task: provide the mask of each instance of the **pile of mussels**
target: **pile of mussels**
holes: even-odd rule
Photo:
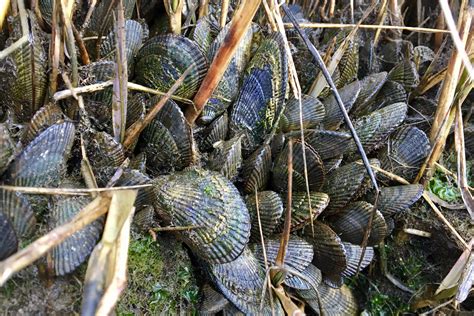
[[[126,0],[126,52],[130,82],[166,92],[189,66],[192,71],[175,93],[177,101],[169,100],[141,135],[132,152],[127,152],[112,135],[112,86],[84,95],[84,109],[79,110],[71,99],[54,102],[48,92],[48,44],[50,35],[39,27],[37,15],[28,10],[29,39],[0,63],[1,116],[0,133],[0,184],[33,187],[85,187],[80,173],[81,137],[99,186],[107,186],[115,172],[128,157],[130,162],[113,186],[151,183],[152,187],[140,190],[136,203],[136,221],[141,223],[156,215],[163,224],[198,227],[175,233],[190,249],[209,281],[203,289],[202,312],[239,310],[247,314],[270,314],[272,308],[267,294],[260,312],[262,291],[266,272],[257,213],[258,209],[266,255],[270,264],[275,263],[284,219],[288,179],[288,140],[292,140],[293,168],[291,235],[284,265],[289,271],[284,281],[285,288],[316,311],[329,315],[354,314],[358,308],[351,290],[344,283],[344,278],[355,274],[360,260],[362,269],[372,262],[375,247],[390,233],[390,219],[416,202],[424,192],[422,185],[396,185],[379,173],[376,178],[383,184],[365,253],[361,246],[374,202],[369,178],[333,95],[325,88],[315,96],[313,85],[319,72],[303,42],[291,28],[286,31],[304,93],[300,104],[289,87],[288,61],[282,35],[254,25],[248,30],[217,88],[194,126],[188,124],[183,114],[186,104],[180,101],[194,96],[230,27],[219,28],[215,11],[198,21],[188,37],[168,34],[151,35],[146,22],[132,18],[136,1]],[[434,54],[429,48],[401,40],[388,43],[369,65],[366,56],[375,54],[366,33],[361,32],[350,44],[332,77],[372,164],[412,181],[431,147],[425,132],[436,105],[428,97],[410,95]],[[48,198],[0,189],[0,260],[17,251],[19,241],[32,235],[38,226],[52,229],[67,222],[92,199],[88,197],[55,196]],[[97,60],[79,68],[80,86],[108,81],[114,77],[116,39],[112,20],[104,16],[109,1],[100,1],[83,36],[96,37],[99,24],[110,33],[102,39]],[[50,253],[55,276],[68,275],[85,261],[100,237],[104,222],[101,218],[71,236]],[[127,127],[142,118],[160,97],[130,90],[128,97]],[[348,32],[305,31],[322,52],[330,46],[328,38],[340,45]],[[6,47],[21,37],[19,18],[12,18]],[[51,23],[52,1],[39,1],[42,18],[47,25]],[[283,308],[273,299],[273,309],[280,315]],[[308,184],[305,178],[303,152],[305,156]]]

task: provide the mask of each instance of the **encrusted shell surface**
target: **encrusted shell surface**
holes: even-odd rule
[[[251,240],[258,242],[260,239],[260,231],[257,210],[258,205],[258,212],[260,219],[262,233],[265,238],[271,235],[280,221],[283,213],[283,203],[281,198],[276,192],[270,191],[263,191],[256,194],[258,195],[252,194],[246,197],[246,204],[248,208],[252,222],[251,225]]]
[[[12,224],[9,219],[7,215],[3,214],[0,209],[0,261],[6,258],[15,252],[16,252],[18,246],[18,242],[16,234]]]
[[[322,126],[326,129],[330,130],[334,130],[338,129],[343,122],[344,118],[342,111],[340,109],[335,97],[331,94],[329,97],[325,98],[322,102],[325,108],[326,114],[322,122]],[[357,80],[339,89],[338,90],[342,101],[347,112],[349,112],[357,99],[360,92],[361,88],[360,82]]]
[[[35,215],[28,201],[25,196],[18,192],[0,189],[0,213],[6,215],[9,220],[15,231],[17,236],[21,238],[31,232],[36,222]]]
[[[322,283],[318,287],[318,292],[312,289],[308,290],[298,290],[297,292],[308,304],[314,311],[318,313],[322,311],[324,315],[330,316],[349,315],[357,315],[358,308],[357,303],[349,287],[345,285],[338,289],[336,289]]]
[[[280,123],[280,129],[284,132],[300,130],[301,126],[304,129],[314,128],[322,121],[325,116],[325,109],[322,103],[318,99],[308,95],[301,95],[301,112],[300,109],[300,101],[295,98],[291,98],[286,104]],[[300,124],[300,114],[302,119]]]
[[[164,219],[177,226],[198,226],[200,227],[178,233],[198,257],[212,263],[222,263],[234,260],[241,254],[249,239],[250,233],[250,217],[246,206],[238,191],[232,183],[221,174],[196,168],[190,169],[167,176],[161,176],[154,180],[153,185],[156,197],[155,208]]]
[[[244,192],[249,194],[253,193],[257,191],[265,186],[269,178],[272,161],[272,157],[271,148],[268,144],[263,144],[250,155],[243,163],[241,175]]]
[[[92,251],[100,237],[104,220],[99,219],[86,226],[69,237],[52,250],[52,256],[55,275],[64,275],[72,272],[80,265],[84,262]],[[48,224],[51,230],[72,220],[73,217],[91,201],[86,197],[68,197],[57,199],[54,203],[49,217]]]
[[[358,245],[362,245],[366,229],[368,229],[368,225],[374,206],[364,201],[357,201],[349,205],[337,214],[326,219],[327,224],[337,233],[342,240]],[[367,245],[372,246],[381,242],[387,234],[387,229],[385,221],[381,213],[377,210],[375,210]]]
[[[168,91],[171,87],[188,68],[192,68],[190,73],[176,91],[175,95],[186,98],[191,98],[197,91],[206,73],[208,67],[206,58],[201,50],[196,43],[186,37],[174,35],[159,35],[152,38],[145,43],[139,51],[136,58],[135,68],[136,78],[137,82],[151,88],[160,90],[164,92]]]

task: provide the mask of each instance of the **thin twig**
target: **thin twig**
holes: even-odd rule
[[[449,31],[441,29],[428,28],[414,27],[402,26],[384,25],[380,25],[362,24],[357,27],[363,29],[371,29],[378,30],[376,29],[399,30],[404,30],[425,33],[449,33]],[[336,28],[340,29],[347,28],[355,28],[358,24],[352,24],[318,23],[301,23],[300,26],[302,28]],[[287,28],[293,28],[294,26],[290,23],[286,23],[283,25]]]
[[[88,195],[92,193],[114,191],[127,190],[147,188],[152,186],[152,184],[139,184],[141,185],[136,185],[121,187],[99,188],[49,188],[27,187],[22,187],[6,185],[0,185],[0,189],[30,194],[37,194],[60,195]]]

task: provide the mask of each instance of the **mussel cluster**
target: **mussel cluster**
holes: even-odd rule
[[[189,36],[165,34],[151,35],[144,20],[131,20],[136,1],[126,0],[126,52],[130,81],[165,92],[191,66],[191,73],[144,131],[130,153],[112,135],[112,87],[83,95],[85,108],[78,108],[73,100],[53,101],[48,93],[47,50],[48,35],[38,25],[35,15],[28,10],[29,39],[0,63],[1,74],[0,89],[7,97],[1,101],[0,146],[0,181],[5,185],[67,188],[84,186],[80,168],[82,142],[99,186],[107,186],[118,167],[124,172],[112,184],[116,186],[151,183],[153,187],[140,190],[136,203],[137,219],[152,209],[162,224],[194,228],[174,233],[189,247],[206,277],[203,288],[202,312],[213,313],[223,309],[251,314],[282,314],[283,310],[277,299],[262,298],[267,266],[275,265],[287,204],[289,152],[292,151],[291,235],[283,268],[285,275],[283,286],[316,312],[328,315],[354,314],[358,310],[354,296],[343,280],[371,264],[375,248],[390,232],[390,218],[408,208],[419,199],[423,191],[422,185],[395,185],[383,174],[376,174],[382,186],[366,247],[362,244],[375,201],[370,180],[335,98],[327,88],[313,97],[311,84],[319,73],[303,43],[291,29],[286,32],[304,93],[299,100],[289,85],[288,59],[282,34],[253,25],[244,36],[223,77],[194,126],[190,126],[182,111],[188,104],[181,102],[195,95],[230,27],[220,28],[211,14],[199,20]],[[422,111],[432,111],[430,100],[422,97],[408,98],[428,57],[427,48],[408,46],[409,56],[387,53],[379,63],[368,67],[360,56],[367,48],[361,35],[352,41],[332,76],[372,165],[412,181],[431,146],[423,129],[426,115],[419,119]],[[16,252],[20,240],[33,234],[38,222],[51,229],[65,223],[91,200],[87,197],[60,197],[49,198],[0,189],[0,260]],[[79,68],[80,86],[113,80],[115,72],[115,38],[112,21],[103,18],[103,8],[109,1],[101,1],[83,34],[90,36],[97,35],[97,23],[108,24],[95,61]],[[100,219],[71,236],[49,254],[55,276],[69,274],[85,261],[100,237],[104,221]],[[127,127],[141,119],[160,98],[146,93],[128,91]],[[44,21],[50,24],[51,2],[40,1]],[[323,52],[328,44],[316,30],[311,38],[322,38],[317,45]],[[335,38],[339,43],[347,33],[341,31]],[[14,31],[6,46],[19,37]],[[13,30],[18,28],[19,21],[13,20]]]

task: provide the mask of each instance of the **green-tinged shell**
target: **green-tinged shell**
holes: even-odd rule
[[[353,162],[336,169],[328,175],[326,184],[322,190],[330,196],[330,202],[323,215],[330,215],[335,213],[344,207],[351,201],[364,194],[370,185],[370,180],[364,165],[360,159],[359,161]],[[381,165],[377,159],[370,159],[369,161],[371,165],[377,166]]]
[[[361,89],[357,98],[352,108],[351,113],[352,115],[357,117],[366,113],[371,103],[371,101],[378,93],[386,81],[387,79],[387,72],[382,72],[369,75],[360,81]]]
[[[0,175],[1,175],[8,165],[12,159],[14,154],[15,146],[13,141],[10,135],[10,133],[6,125],[7,124],[0,123]]]
[[[302,117],[302,128],[305,129],[314,128],[322,121],[325,116],[325,109],[322,103],[318,99],[308,95],[301,95],[301,112],[300,109],[300,101],[292,97],[287,103],[283,115],[280,122],[280,129],[284,132],[300,130],[301,127],[300,122],[300,112]]]
[[[311,220],[315,220],[327,206],[329,202],[329,197],[326,193],[316,192],[310,192],[309,199],[307,192],[292,192],[292,205],[291,228],[292,231],[300,229],[305,226],[310,224]],[[278,230],[279,232],[283,230],[284,224],[284,220],[282,217]],[[286,210],[286,199],[284,199],[284,207]],[[311,213],[310,210],[310,203],[311,201]]]
[[[199,19],[197,22],[193,32],[192,38],[200,48],[203,52],[207,53],[212,43],[219,32],[218,26],[211,22],[208,16],[203,16],[205,17]]]
[[[406,91],[402,84],[395,81],[387,80],[377,95],[372,101],[372,105],[368,111],[368,112],[372,112],[382,108],[388,105],[401,102],[403,103],[407,103],[408,96]]]
[[[9,220],[15,231],[17,236],[21,238],[26,235],[32,231],[36,222],[35,215],[26,197],[18,192],[4,190],[0,188],[0,213],[6,215]]]
[[[338,65],[339,75],[335,83],[338,88],[342,87],[351,82],[357,79],[357,75],[359,67],[359,44],[355,41],[351,40],[348,45]]]
[[[303,239],[294,235],[290,235],[283,265],[284,268],[290,268],[299,272],[303,271],[310,265],[313,258],[313,246]],[[262,268],[265,268],[265,255],[266,257],[268,266],[275,265],[280,246],[280,237],[270,239],[265,239],[265,254],[264,256],[262,245],[260,242],[253,244],[253,251]]]
[[[242,136],[239,135],[227,141],[221,141],[213,145],[215,149],[211,154],[208,166],[210,170],[218,171],[219,172],[229,179],[232,180],[237,176],[242,165]]]
[[[199,315],[213,315],[223,310],[230,302],[220,293],[213,289],[210,285],[206,283],[201,288],[202,300],[199,307]]]
[[[352,136],[348,133],[343,132],[322,130],[313,129],[309,129],[304,131],[304,138],[306,143],[318,153],[322,160],[325,160],[337,157],[350,150],[350,145],[352,141]],[[298,132],[287,133],[286,137],[291,136],[300,139],[300,133]]]
[[[57,184],[66,171],[66,163],[73,143],[75,132],[74,124],[70,122],[62,122],[51,126],[39,134],[15,159],[10,165],[3,178],[6,183],[18,186],[43,187],[53,186]]]
[[[139,51],[136,58],[135,68],[136,78],[137,82],[153,89],[157,89],[164,92],[168,91],[171,87],[188,68],[191,67],[191,72],[176,91],[175,95],[186,98],[191,98],[197,91],[206,73],[208,67],[206,58],[196,43],[186,37],[174,35],[159,35],[148,40]]]
[[[423,131],[415,127],[407,126],[394,133],[390,138],[386,147],[382,151],[379,157],[383,169],[400,176],[411,182],[415,177],[421,165],[430,151],[431,146],[428,138]]]
[[[18,245],[18,240],[14,228],[7,215],[0,212],[0,261],[6,258],[12,254],[17,251]]]
[[[29,143],[36,137],[44,130],[52,125],[65,118],[64,114],[59,106],[53,103],[48,103],[36,112],[30,121],[23,133],[21,138],[21,142],[25,145]]]
[[[252,28],[249,28],[241,40],[227,68],[213,93],[208,101],[205,105],[199,119],[199,123],[207,124],[223,113],[229,107],[236,97],[240,89],[241,78],[248,60],[249,58],[253,34]],[[230,28],[231,24],[228,24],[223,28],[210,47],[207,56],[209,61],[213,60],[218,50],[223,43]]]
[[[283,107],[288,75],[287,66],[287,58],[281,33],[275,33],[263,39],[257,51],[249,63],[244,73],[244,77],[240,92],[233,106],[230,119],[231,130],[235,133],[244,132],[245,138],[243,141],[243,147],[246,152],[252,152],[263,141],[264,137],[272,128],[276,122],[276,119]]]
[[[303,236],[313,247],[314,252],[313,263],[318,269],[320,269],[324,276],[341,276],[347,267],[347,261],[344,247],[341,240],[333,230],[328,226],[318,221],[313,222],[314,235],[310,226],[306,228]]]
[[[391,216],[401,212],[407,209],[417,201],[422,196],[423,192],[423,185],[417,184],[411,184],[409,185],[405,185],[386,187],[381,188],[377,206],[381,213],[385,216]],[[369,197],[369,201],[373,201],[374,199],[373,196]]]
[[[243,179],[243,188],[245,193],[251,194],[259,190],[265,186],[268,181],[272,162],[272,157],[271,148],[268,144],[264,144],[257,149],[244,161],[241,174],[241,178]]]
[[[99,219],[86,226],[69,237],[52,250],[52,258],[55,275],[64,275],[72,272],[80,265],[84,262],[92,251],[100,237],[104,220]],[[48,224],[51,230],[66,223],[71,221],[91,200],[86,197],[68,197],[66,198],[60,198],[54,201],[52,209],[49,217]]]
[[[361,246],[350,244],[352,243],[343,242],[344,247],[346,252],[347,264],[347,269],[343,272],[343,276],[348,277],[355,275],[358,271],[357,270],[358,266],[360,270],[362,270],[368,266],[372,261],[374,257],[374,249],[371,247],[366,247],[364,254],[363,253],[363,249]],[[363,254],[363,258],[361,262],[360,260],[362,254]],[[360,268],[359,266],[360,261]]]
[[[248,242],[250,234],[250,217],[246,205],[235,186],[221,174],[201,169],[189,169],[167,176],[159,177],[152,183],[156,197],[155,208],[164,219],[176,226],[187,226],[192,225],[201,227],[178,233],[198,257],[212,263],[222,263],[232,261],[238,257]]]
[[[271,307],[268,295],[266,295],[262,312],[260,306],[265,276],[265,271],[261,266],[256,258],[248,248],[245,248],[240,256],[230,262],[222,264],[212,264],[207,267],[208,272],[215,285],[224,295],[232,303],[240,310],[246,314],[253,315],[272,315]],[[283,313],[278,301],[274,299],[273,301],[276,314],[279,315]]]
[[[343,114],[333,94],[326,98],[322,102],[325,108],[326,113],[324,118],[322,122],[322,126],[326,129],[330,130],[334,130],[338,129],[343,122],[344,118]],[[338,90],[342,101],[347,112],[349,112],[357,99],[361,89],[361,83],[357,80],[339,89]]]
[[[304,146],[304,150],[306,157],[306,166],[308,178],[308,183],[310,191],[317,191],[322,187],[325,177],[325,172],[322,160],[318,154],[313,148],[307,144]],[[305,191],[307,187],[306,184],[304,171],[305,167],[303,157],[303,144],[297,140],[293,144],[293,176],[292,191]],[[272,182],[273,187],[277,190],[281,192],[287,191],[288,181],[288,145],[286,145],[277,158],[274,164]]]
[[[16,79],[12,85],[10,91],[10,96],[13,101],[13,111],[15,115],[20,122],[27,122],[40,107],[43,106],[44,99],[47,91],[48,71],[47,53],[43,45],[43,35],[34,16],[31,12],[28,15],[28,20],[30,27],[30,31],[27,37],[27,41],[14,51],[11,55],[17,70]],[[18,35],[9,39],[13,42],[19,39],[21,31],[18,29]]]
[[[295,275],[287,276],[285,280],[285,285],[295,289],[306,290],[312,289],[314,285],[314,287],[318,287],[322,280],[322,276],[321,271],[312,264],[309,264],[304,270],[300,272],[305,278],[300,277]]]
[[[39,0],[38,6],[41,13],[42,18],[50,25],[51,25],[53,10],[53,0]]]
[[[124,25],[125,29],[125,48],[128,67],[130,73],[133,68],[133,64],[134,58],[138,52],[143,43],[146,39],[148,35],[148,29],[146,29],[146,25],[133,20],[126,20]],[[116,42],[116,33],[117,32],[113,31],[108,34],[106,38],[102,41],[100,49],[100,54],[102,59],[116,60],[115,52],[117,47]]]
[[[351,204],[335,215],[325,219],[327,224],[337,233],[342,240],[358,245],[362,245],[364,237],[374,206],[364,201],[358,201]],[[375,210],[367,245],[372,246],[381,242],[387,236],[387,227],[384,219],[381,213],[377,210]]]
[[[415,65],[412,61],[406,60],[392,68],[388,75],[388,80],[394,81],[400,83],[405,88],[410,90],[416,87],[419,83],[419,76]]]
[[[158,227],[158,216],[155,211],[153,207],[149,205],[144,207],[140,210],[134,214],[133,220],[133,224],[137,227],[144,233],[148,233],[148,231],[152,228]]]
[[[310,290],[298,290],[297,292],[299,296],[301,296],[316,313],[323,312],[323,315],[329,316],[352,315],[357,315],[358,309],[357,303],[351,290],[348,286],[344,285],[340,288],[333,288],[321,283],[318,287],[318,292],[312,289]]]
[[[199,148],[203,151],[207,151],[212,148],[213,144],[219,141],[223,141],[226,137],[228,130],[229,120],[227,112],[224,112],[224,114],[220,116],[200,132],[197,136],[199,139]]]
[[[181,110],[174,101],[168,100],[151,123],[141,134],[141,143],[147,158],[147,168],[154,174],[168,170],[172,168],[181,169],[189,165],[192,159],[193,142],[192,131]]]
[[[407,111],[407,103],[394,103],[379,110],[375,111],[368,115],[361,117],[354,122],[354,127],[366,152],[370,152],[381,146],[389,135],[405,120]],[[357,151],[355,142],[351,142],[351,151]]]
[[[128,169],[128,168],[123,170],[123,172],[121,176],[115,185],[116,186],[130,186],[135,185],[148,184],[152,181],[149,177],[138,170]],[[154,195],[152,187],[146,187],[138,190],[138,193],[135,202],[135,206],[138,210],[146,205],[152,205],[154,200]]]
[[[270,236],[274,231],[282,216],[284,208],[283,207],[283,201],[277,193],[272,191],[263,191],[256,194],[258,195],[252,194],[246,197],[246,204],[250,213],[251,223],[251,240],[257,242],[261,240],[260,235],[260,229],[257,211],[257,206],[260,219],[261,229],[264,238]]]

